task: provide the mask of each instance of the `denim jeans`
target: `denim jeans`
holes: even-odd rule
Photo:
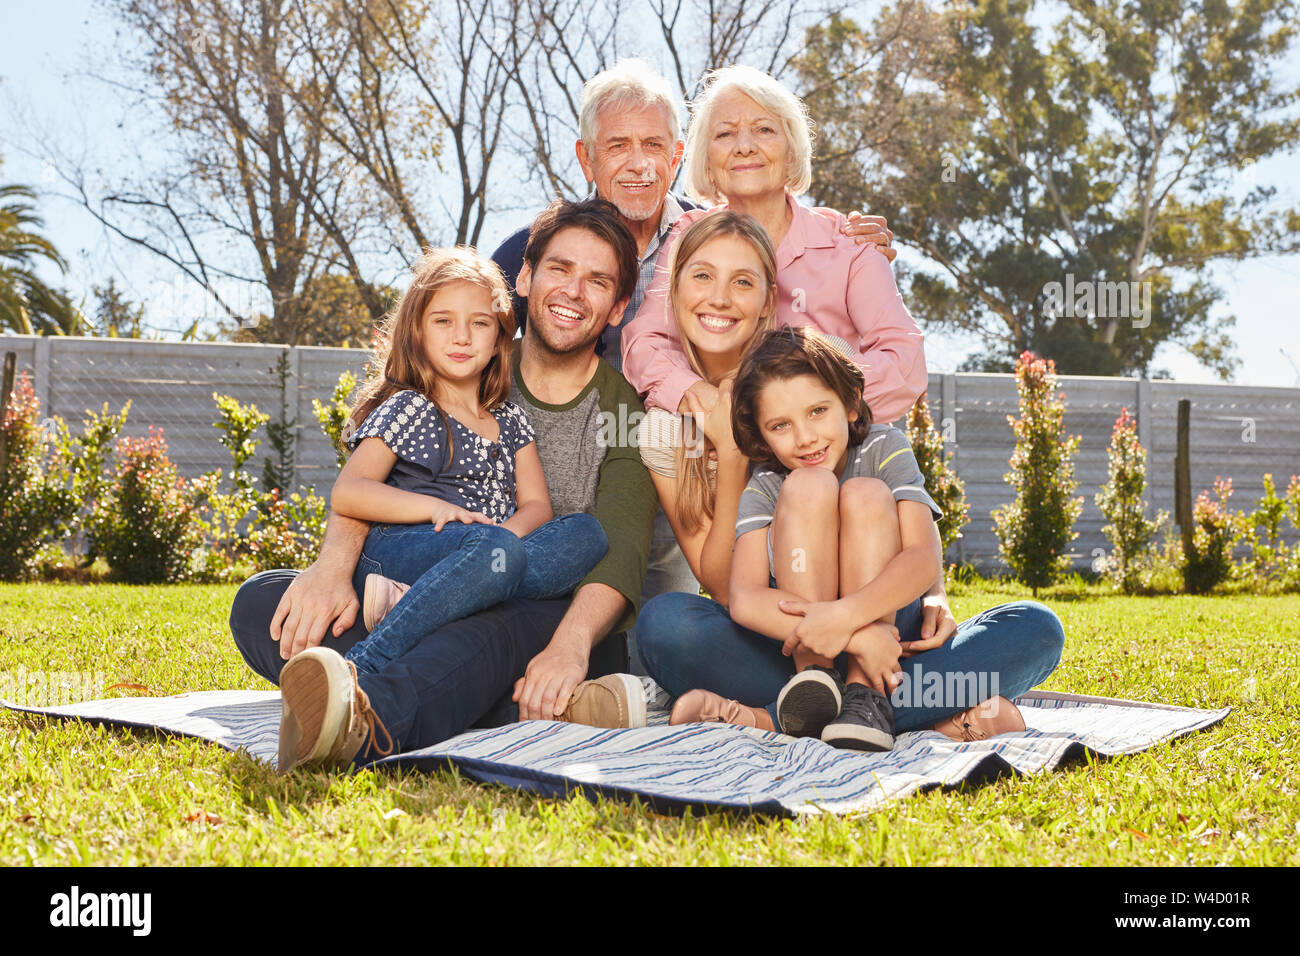
[[[662,508],[656,514],[646,575],[639,604],[641,608],[653,598],[663,593],[676,592],[698,594],[700,587],[680,546]],[[636,624],[629,633],[630,672],[639,676],[647,673],[636,648]]]
[[[995,695],[1013,699],[1045,680],[1059,663],[1065,637],[1058,616],[1039,602],[1023,601],[995,606],[959,624],[956,634],[941,646],[900,661],[904,680],[892,696],[897,731],[921,730]],[[775,699],[795,671],[793,658],[782,656],[780,642],[734,623],[722,605],[702,597],[677,593],[660,595],[643,608],[637,624],[640,652],[651,676],[674,697],[700,687],[752,706],[766,707],[776,724]],[[920,601],[898,611],[895,621],[903,641],[920,639]]]
[[[382,524],[372,527],[361,554],[380,568],[379,573],[412,587],[365,639],[354,646],[346,655],[362,673],[375,673],[406,652],[431,631],[516,596],[538,600],[568,595],[603,557],[609,545],[597,519],[583,512],[554,518],[521,539],[499,525],[448,522],[440,532],[431,524],[406,525]]]
[[[516,598],[474,615],[428,632],[416,646],[376,674],[359,674],[359,685],[395,742],[395,753],[431,746],[474,727],[502,726],[518,719],[518,708],[511,700],[514,683],[523,675],[529,662],[548,645],[569,604],[567,600],[534,601]],[[232,604],[230,625],[235,644],[252,670],[276,685],[283,665],[279,643],[270,637],[270,622],[281,598],[298,571],[274,570],[259,573],[243,583]],[[588,675],[589,679],[627,670],[626,646],[623,634],[610,634],[592,649]],[[356,623],[339,637],[326,636],[323,645],[343,654],[367,636],[359,615]],[[353,578],[359,596],[367,573],[378,573],[374,562],[362,556]],[[358,758],[359,765],[374,757]]]

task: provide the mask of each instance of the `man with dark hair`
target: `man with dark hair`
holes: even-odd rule
[[[306,572],[270,571],[254,576],[239,589],[230,616],[236,644],[253,670],[282,686],[281,770],[306,762],[337,765],[361,761],[392,748],[399,752],[428,746],[475,726],[492,726],[518,719],[567,719],[616,727],[645,722],[639,683],[623,676],[583,683],[590,674],[626,671],[626,654],[605,637],[632,624],[644,575],[657,500],[647,473],[631,443],[602,442],[604,417],[617,407],[641,409],[639,399],[622,377],[595,354],[595,341],[627,305],[628,263],[636,248],[612,207],[602,200],[553,204],[541,217],[515,288],[529,302],[529,323],[514,360],[511,400],[524,407],[533,423],[555,514],[588,511],[600,521],[610,544],[608,553],[575,590],[571,601],[511,601],[441,628],[378,673],[356,677],[340,655],[366,634],[357,619],[359,586],[373,569],[360,554],[369,525],[331,513],[320,555]]]

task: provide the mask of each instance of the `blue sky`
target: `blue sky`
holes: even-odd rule
[[[0,150],[5,158],[0,180],[28,184],[43,192],[38,208],[45,221],[45,232],[69,261],[69,274],[61,280],[52,271],[47,278],[64,283],[78,298],[115,275],[132,299],[152,303],[151,320],[158,325],[171,325],[156,306],[165,291],[168,302],[185,301],[170,271],[149,255],[110,241],[102,228],[79,206],[55,195],[61,188],[46,165],[48,155],[28,134],[34,129],[62,153],[109,170],[128,160],[135,145],[125,139],[132,125],[120,125],[128,101],[125,94],[112,90],[88,74],[112,61],[115,44],[133,42],[98,5],[86,0],[46,0],[38,5],[10,5],[0,43]],[[1236,345],[1242,364],[1235,381],[1255,385],[1300,386],[1300,257],[1292,256],[1222,264],[1213,268],[1212,277],[1226,293],[1221,312],[1237,314]],[[1254,173],[1259,184],[1278,186],[1279,199],[1294,205],[1300,200],[1300,150],[1259,164]],[[972,348],[972,343],[931,334],[927,339],[927,358],[932,371],[952,371]],[[1156,363],[1186,381],[1216,381],[1214,376],[1178,347],[1167,347],[1158,352]],[[521,214],[516,211],[489,218],[483,244],[488,250],[519,225]],[[1300,82],[1300,49],[1293,50],[1284,68],[1282,80]],[[537,210],[544,205],[545,197],[538,195]]]

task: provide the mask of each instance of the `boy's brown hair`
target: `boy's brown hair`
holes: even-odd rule
[[[803,375],[811,375],[821,380],[839,399],[848,414],[857,411],[856,420],[849,422],[849,446],[855,446],[864,441],[871,425],[871,413],[862,394],[865,384],[863,372],[827,338],[814,328],[788,327],[767,332],[748,351],[737,374],[732,403],[732,426],[738,449],[756,464],[779,470],[785,470],[765,441],[757,421],[758,398],[762,389],[773,382],[787,380]]]

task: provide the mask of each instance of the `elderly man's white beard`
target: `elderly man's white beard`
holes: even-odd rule
[[[662,203],[657,204],[654,208],[647,210],[636,209],[634,210],[615,202],[614,205],[622,217],[631,221],[644,221],[653,218],[658,211]]]

